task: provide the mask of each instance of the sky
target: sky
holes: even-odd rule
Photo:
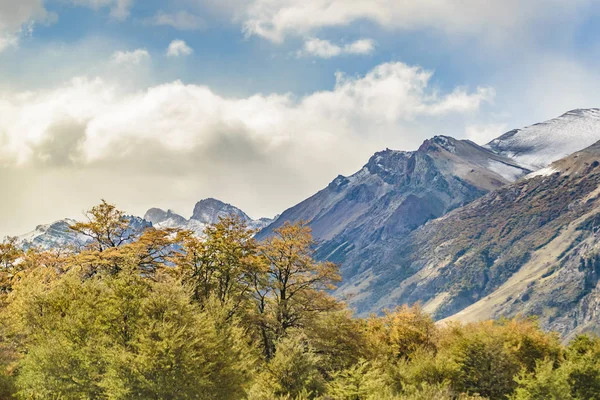
[[[349,175],[360,169],[374,152],[387,148],[413,151],[427,138],[442,134],[483,144],[509,130],[550,119],[574,108],[600,107],[600,3],[592,0],[18,0],[0,0],[0,215],[0,236],[24,234],[41,224],[67,217],[81,218],[84,212],[103,198],[131,214],[142,215],[150,207],[170,208],[188,218],[196,201],[210,196],[234,204],[253,217],[274,216],[318,191],[340,174]]]

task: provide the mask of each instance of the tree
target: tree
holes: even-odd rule
[[[370,356],[369,348],[364,319],[354,318],[350,310],[344,309],[320,313],[309,322],[303,329],[311,346],[320,359],[319,369],[326,377],[334,371],[347,369]]]
[[[288,329],[295,327],[301,327],[309,320],[320,313],[340,308],[339,304],[326,292],[335,288],[335,283],[339,282],[341,278],[338,272],[338,266],[330,262],[318,262],[314,260],[314,251],[315,243],[312,237],[310,228],[306,224],[301,222],[293,225],[287,222],[282,227],[275,229],[273,235],[260,245],[259,251],[261,255],[265,259],[268,266],[263,282],[257,283],[255,287],[255,298],[257,302],[259,311],[263,317],[262,330],[270,328],[276,339],[283,337]],[[272,344],[265,343],[265,351],[268,358],[272,356]],[[268,337],[263,331],[263,337]]]
[[[178,239],[182,244],[182,250],[173,256],[173,261],[177,267],[178,274],[183,283],[192,287],[195,300],[202,305],[212,297],[216,298],[222,307],[228,307],[231,318],[238,311],[244,311],[248,308],[256,275],[264,272],[264,264],[257,255],[257,242],[252,238],[254,234],[239,217],[231,216],[223,218],[219,218],[219,222],[206,228],[204,238],[198,238],[190,232],[181,232]]]
[[[409,358],[413,352],[419,349],[433,350],[435,347],[435,342],[437,331],[435,324],[432,318],[427,314],[417,305],[411,307],[404,305],[396,308],[393,312],[385,311],[383,317],[371,317],[368,321],[367,329],[370,340],[375,352],[383,355],[392,361],[404,358]]]
[[[107,203],[104,199],[100,204],[86,212],[87,222],[79,222],[74,224],[69,228],[91,239],[90,247],[100,252],[110,248],[118,247],[130,241],[135,237],[134,233],[130,228],[130,219],[125,216],[123,212],[117,209],[115,205]]]
[[[141,273],[148,277],[153,277],[159,270],[167,265],[175,250],[176,241],[174,239],[177,230],[171,229],[157,229],[153,227],[147,227],[143,231],[134,229],[130,225],[130,219],[124,215],[123,211],[119,210],[113,205],[103,200],[100,204],[94,207],[86,213],[88,221],[74,224],[70,228],[89,238],[90,242],[85,250],[76,253],[69,262],[70,266],[78,266],[81,270],[83,276],[91,277],[99,273],[112,274],[117,274],[124,264],[135,264]]]
[[[243,363],[248,359],[249,350],[241,335],[220,331],[211,315],[203,312],[191,301],[190,296],[183,288],[172,281],[156,282],[143,278],[135,265],[124,265],[118,274],[81,280],[76,274],[67,273],[57,283],[49,285],[45,282],[23,282],[15,291],[15,299],[9,308],[14,332],[24,334],[21,344],[26,350],[19,366],[18,387],[22,398],[98,398],[157,399],[171,398],[192,399],[230,399],[243,397],[251,366]]]
[[[553,360],[538,360],[534,373],[529,373],[524,369],[519,376],[516,377],[516,381],[519,385],[510,399],[515,400],[570,400],[575,398],[571,395],[571,388],[569,384],[569,378],[568,371],[563,368],[555,369]],[[574,397],[579,399],[591,399],[592,397]]]
[[[16,243],[17,239],[13,237],[9,237],[0,243],[0,305],[5,296],[12,290],[13,280],[20,269],[19,261],[23,256],[23,251],[17,247]]]
[[[573,340],[566,350],[567,362],[560,367],[568,370],[568,380],[571,386],[573,396],[578,399],[591,399],[600,398],[600,338],[586,335],[580,335]]]
[[[267,400],[279,398],[314,398],[325,390],[325,381],[319,372],[318,367],[320,360],[302,333],[296,331],[294,335],[283,338],[277,343],[275,356],[270,361],[263,372],[258,377],[250,393],[250,400]]]
[[[453,389],[458,393],[478,394],[491,400],[502,399],[511,394],[517,385],[514,378],[523,366],[506,340],[505,327],[492,321],[488,321],[464,326],[452,324],[441,333],[441,339],[438,344],[438,354],[447,358],[457,365],[458,373],[452,384]]]

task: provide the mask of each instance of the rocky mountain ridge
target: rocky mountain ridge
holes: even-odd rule
[[[134,216],[129,216],[131,229],[142,232],[145,228],[152,226],[159,228],[172,228],[192,231],[198,235],[202,235],[206,226],[218,222],[219,218],[231,215],[239,217],[247,224],[250,229],[259,230],[273,221],[267,218],[253,220],[239,209],[229,204],[211,198],[199,201],[195,206],[192,217],[187,219],[171,210],[164,211],[158,208],[150,208],[142,218]],[[80,248],[88,242],[88,238],[69,229],[76,221],[72,219],[64,219],[49,224],[37,226],[35,230],[17,237],[17,243],[25,249],[30,248],[50,249],[61,247],[71,247]]]
[[[451,210],[461,207],[491,191],[501,187],[530,172],[513,161],[498,155],[470,141],[458,140],[444,136],[437,136],[424,142],[418,150],[412,152],[387,150],[376,153],[362,169],[350,177],[339,176],[326,188],[300,204],[287,210],[272,224],[256,235],[260,239],[269,235],[273,229],[288,221],[308,221],[319,244],[317,254],[319,258],[341,263],[343,279],[348,282],[354,282],[353,277],[372,267],[371,263],[376,259],[380,244],[391,238],[407,235],[430,220],[441,217]]]

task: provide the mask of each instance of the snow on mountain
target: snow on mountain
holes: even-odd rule
[[[34,230],[26,234],[17,237],[17,244],[24,249],[34,248],[38,248],[46,250],[57,247],[78,246],[82,246],[87,242],[88,238],[70,229],[71,225],[78,221],[70,219],[63,219],[50,224],[41,225],[37,226]]]
[[[176,228],[180,227],[184,225],[188,222],[184,217],[170,210],[165,211],[161,209],[157,208],[150,208],[144,216],[144,220],[151,222],[155,227],[166,228]]]
[[[204,199],[197,203],[191,218],[187,219],[171,210],[164,211],[158,208],[151,208],[145,213],[144,218],[133,216],[127,216],[130,220],[130,229],[138,234],[151,226],[162,229],[171,228],[189,230],[201,236],[207,226],[218,222],[219,218],[234,215],[240,217],[250,229],[257,230],[264,228],[274,220],[265,217],[254,221],[238,208],[215,199]],[[89,242],[89,238],[69,228],[78,221],[71,219],[63,219],[52,223],[38,226],[32,231],[17,237],[17,244],[24,249],[37,248],[44,250],[62,247],[70,247],[79,248],[84,246]]]
[[[189,220],[182,216],[170,210],[165,211],[158,208],[152,208],[146,212],[144,219],[150,222],[157,228],[173,228],[189,230],[201,235],[207,226],[218,222],[220,218],[226,217],[231,215],[236,216],[246,223],[249,228],[255,230],[261,229],[270,224],[274,220],[267,218],[263,218],[256,220],[252,219],[240,209],[234,206],[212,198],[200,200],[195,206],[192,216]]]
[[[17,244],[24,249],[35,248],[46,250],[57,248],[71,247],[76,249],[84,246],[91,240],[87,237],[72,230],[70,227],[78,221],[66,218],[49,224],[36,226],[36,229],[28,233],[17,237]],[[141,232],[152,224],[138,217],[129,216],[129,229],[137,233]]]
[[[579,109],[570,111],[557,118],[521,129],[516,129],[508,132],[487,144],[486,147],[499,154],[512,159],[521,165],[533,170],[544,168],[553,162],[592,145],[600,139],[600,109]]]
[[[195,205],[191,219],[199,221],[205,224],[213,224],[218,222],[220,218],[233,215],[248,223],[252,221],[252,219],[240,209],[232,205],[213,198],[208,198],[200,201]]]

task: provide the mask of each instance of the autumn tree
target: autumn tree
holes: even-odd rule
[[[286,222],[282,227],[275,229],[273,235],[261,244],[259,251],[267,264],[266,276],[262,287],[257,282],[255,296],[260,313],[264,316],[262,330],[271,329],[275,339],[283,337],[288,329],[295,327],[303,327],[307,321],[320,313],[333,310],[339,307],[339,303],[327,292],[334,289],[336,284],[341,279],[336,264],[329,262],[317,262],[314,258],[314,248],[316,244],[312,237],[310,228],[304,223],[291,224]],[[268,359],[272,354],[273,350],[272,342],[268,343],[266,331],[262,333],[265,340],[265,352]]]
[[[23,251],[17,247],[16,243],[17,239],[13,237],[9,237],[0,243],[0,300],[5,295],[12,290],[12,284],[15,276],[20,268],[18,264],[23,255]]]
[[[147,227],[143,230],[132,228],[130,219],[124,213],[113,205],[103,200],[100,204],[94,207],[86,213],[88,221],[74,224],[69,228],[89,238],[89,244],[73,258],[72,264],[80,267],[83,275],[92,276],[98,273],[117,274],[125,263],[134,263],[145,276],[153,276],[160,269],[168,264],[170,258],[174,252],[175,242],[174,237],[176,232],[172,229],[157,229],[153,227]]]
[[[410,307],[405,304],[392,311],[384,311],[383,316],[377,317],[373,316],[368,320],[367,328],[370,344],[377,355],[383,356],[390,360],[396,360],[404,358],[409,358],[413,353],[419,349],[434,350],[437,331],[433,319],[427,314],[417,305]]]
[[[130,220],[122,211],[117,209],[115,205],[107,203],[104,199],[100,204],[94,207],[86,213],[87,222],[79,222],[74,224],[69,228],[83,235],[91,240],[90,246],[100,252],[110,248],[118,247],[132,240],[134,236],[134,232],[129,228]]]
[[[178,238],[183,248],[173,258],[174,263],[177,267],[178,273],[183,283],[192,287],[195,299],[202,305],[212,297],[218,301],[221,307],[227,307],[231,315],[249,306],[252,291],[256,276],[264,270],[264,266],[257,254],[257,244],[253,237],[254,234],[239,217],[229,216],[219,220],[216,224],[208,226],[205,230],[203,238],[198,238],[191,232],[181,232]]]

